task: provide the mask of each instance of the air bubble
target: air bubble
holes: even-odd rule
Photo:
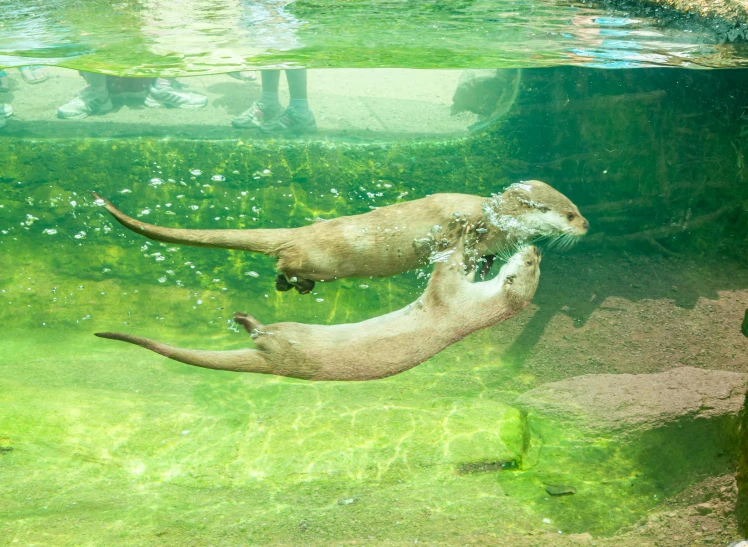
[[[86,237],[86,233],[85,231],[81,231],[73,236],[76,239],[83,239]]]
[[[57,232],[57,230],[53,228],[48,228],[43,231],[43,233],[50,235],[55,235]]]
[[[212,181],[221,182],[226,180],[226,179],[223,175],[217,174],[215,176],[214,174],[211,178]]]
[[[257,272],[253,271],[248,271],[250,272],[245,272],[245,275],[257,278],[259,275]]]
[[[150,184],[154,186],[157,186],[163,184],[163,180],[159,178],[153,178],[150,180]]]
[[[193,169],[189,171],[194,176],[198,176],[202,174],[202,171],[198,169]]]

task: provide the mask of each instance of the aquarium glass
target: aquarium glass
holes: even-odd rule
[[[0,0],[0,254],[0,545],[52,546],[366,546],[727,545],[745,535],[735,476],[747,438],[739,425],[748,382],[748,76],[743,23],[653,4],[558,1],[299,0],[292,2]],[[263,253],[154,240],[138,233],[142,223],[179,229],[242,230],[333,226],[336,219],[449,193],[495,199],[514,184],[541,180],[573,202],[590,227],[580,238],[537,237],[542,256],[539,287],[528,306],[511,318],[469,333],[475,319],[468,299],[433,319],[455,336],[452,344],[406,372],[367,381],[329,381],[199,368],[93,333],[117,331],[191,349],[218,351],[255,348],[255,338],[233,320],[235,312],[248,313],[266,325],[288,322],[319,325],[322,339],[337,327],[423,306],[433,270],[450,250],[393,275],[320,280],[308,291],[276,291],[276,259]],[[430,345],[430,330],[403,343],[393,334],[364,355],[349,351],[356,336],[338,339],[327,359],[343,354],[362,367]],[[340,251],[341,234],[308,239],[325,257]],[[502,248],[483,283],[489,283],[517,248]],[[105,211],[103,197],[134,220],[129,230]],[[416,215],[371,230],[407,230]],[[436,222],[414,245],[451,229]],[[292,245],[299,232],[283,232],[288,239],[270,255]],[[494,218],[493,229],[512,230],[508,219]]]

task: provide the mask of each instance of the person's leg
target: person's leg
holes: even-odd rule
[[[267,107],[277,105],[280,109],[279,94],[280,70],[261,70],[262,94],[260,100],[261,103]]]
[[[237,128],[259,129],[263,125],[274,122],[282,115],[283,111],[279,101],[279,94],[280,70],[261,70],[262,93],[260,99],[255,102],[251,107],[236,118],[232,119],[232,125]]]
[[[298,69],[296,70],[287,70],[286,73],[289,89],[290,99],[289,106],[299,113],[308,112],[309,108],[307,93],[307,69]]]
[[[107,85],[107,76],[103,74],[94,73],[82,71],[79,71],[79,74],[84,78],[88,85],[100,92],[106,91],[108,94]]]
[[[3,128],[6,124],[6,118],[12,116],[13,112],[11,105],[6,103],[0,103],[0,128]]]
[[[309,108],[307,94],[307,69],[285,70],[289,88],[290,99],[289,106],[276,122],[262,124],[261,131],[268,133],[280,133],[297,134],[313,132],[317,130],[315,117]]]
[[[57,117],[64,119],[82,119],[93,114],[105,114],[113,109],[107,85],[107,79],[106,75],[80,71],[80,75],[85,79],[88,85],[78,92],[76,97],[67,103],[58,108]]]

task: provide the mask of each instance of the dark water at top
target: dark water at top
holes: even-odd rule
[[[51,64],[113,74],[134,76],[203,74],[269,66],[350,67],[457,68],[539,67],[561,65],[580,65],[612,68],[646,66],[729,67],[745,65],[745,45],[729,43],[735,29],[675,20],[673,14],[634,12],[608,9],[599,4],[572,1],[526,0],[494,2],[479,0],[414,2],[406,1],[345,0],[281,2],[148,0],[115,2],[60,0],[4,0],[0,14],[0,67],[34,63]]]

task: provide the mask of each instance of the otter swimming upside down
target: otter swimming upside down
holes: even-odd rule
[[[557,238],[566,244],[587,233],[589,225],[576,206],[567,197],[541,181],[527,181],[510,185],[503,193],[487,198],[464,194],[446,193],[436,194],[420,199],[382,207],[367,213],[341,217],[297,228],[200,230],[167,228],[145,223],[124,214],[109,201],[93,193],[120,224],[133,231],[154,240],[195,246],[234,249],[263,253],[277,258],[276,288],[281,291],[295,288],[302,293],[309,293],[317,282],[327,282],[346,277],[384,277],[404,272],[426,264],[432,251],[450,248],[455,244],[444,235],[456,219],[468,219],[478,227],[478,238],[474,245],[478,255],[488,257],[482,269],[489,270],[494,254],[507,252],[521,244],[541,238]]]
[[[398,311],[357,323],[326,326],[288,322],[264,325],[250,315],[237,313],[234,318],[252,335],[257,348],[228,351],[209,351],[178,348],[148,339],[117,332],[95,333],[100,337],[124,341],[135,344],[177,361],[200,367],[232,371],[270,374],[310,380],[360,381],[377,379],[395,375],[418,365],[473,332],[493,325],[512,317],[525,308],[533,297],[538,285],[540,254],[537,248],[529,246],[514,254],[501,269],[497,277],[489,281],[473,283],[465,272],[463,241],[445,261],[437,263],[425,292],[417,301]]]

